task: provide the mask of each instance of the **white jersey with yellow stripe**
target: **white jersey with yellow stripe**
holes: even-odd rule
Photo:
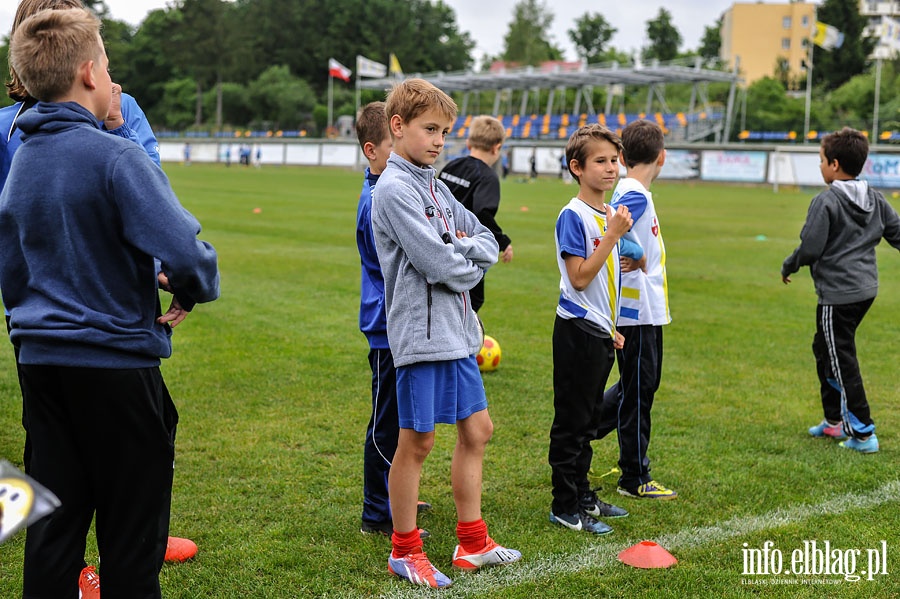
[[[580,318],[584,319],[603,332],[614,336],[619,299],[620,268],[618,246],[614,247],[597,276],[581,291],[576,290],[569,279],[563,254],[589,258],[606,232],[606,214],[591,207],[578,198],[573,198],[561,211],[557,219],[555,237],[557,262],[561,276],[559,301],[556,314],[565,319]]]

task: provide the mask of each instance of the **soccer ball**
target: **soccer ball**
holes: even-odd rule
[[[476,358],[480,371],[485,372],[495,371],[499,365],[501,358],[501,349],[498,343],[493,337],[485,335],[483,346]]]

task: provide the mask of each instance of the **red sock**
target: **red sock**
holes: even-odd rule
[[[394,530],[392,537],[393,550],[392,555],[396,559],[412,553],[422,552],[422,543],[418,527],[410,531],[403,533]]]
[[[472,553],[477,552],[484,548],[487,544],[488,532],[487,526],[483,519],[471,522],[458,522],[457,527],[457,536],[463,549],[467,552]]]

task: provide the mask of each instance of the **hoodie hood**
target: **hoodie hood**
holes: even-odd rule
[[[853,220],[858,223],[863,225],[869,221],[875,206],[875,199],[869,192],[869,187],[867,181],[855,180],[839,180],[832,183],[831,188],[841,200],[842,204],[847,210]]]
[[[100,129],[100,123],[92,113],[76,102],[47,103],[39,101],[34,107],[18,117],[15,124],[23,133],[23,142],[29,137],[41,133],[54,133],[66,130],[76,126],[89,126]]]

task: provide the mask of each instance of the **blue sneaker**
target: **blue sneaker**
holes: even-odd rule
[[[409,554],[400,558],[394,558],[392,553],[388,561],[388,569],[390,573],[417,585],[428,586],[434,588],[444,588],[450,586],[453,581],[434,567],[429,560],[424,552]]]
[[[619,518],[628,516],[628,512],[624,509],[614,505],[601,501],[596,494],[599,487],[586,492],[580,499],[580,509],[585,513],[594,517],[615,518]]]
[[[576,531],[582,531],[600,535],[611,533],[613,529],[604,523],[597,520],[590,515],[585,513],[571,514],[554,514],[551,510],[549,518],[550,522]]]
[[[838,423],[834,425],[823,419],[821,423],[808,429],[809,434],[814,437],[821,438],[826,437],[836,439],[846,439],[847,435],[844,433],[842,423]]]
[[[850,438],[838,444],[842,447],[860,452],[866,454],[879,452],[879,444],[876,435],[873,434],[863,441],[855,438]]]

